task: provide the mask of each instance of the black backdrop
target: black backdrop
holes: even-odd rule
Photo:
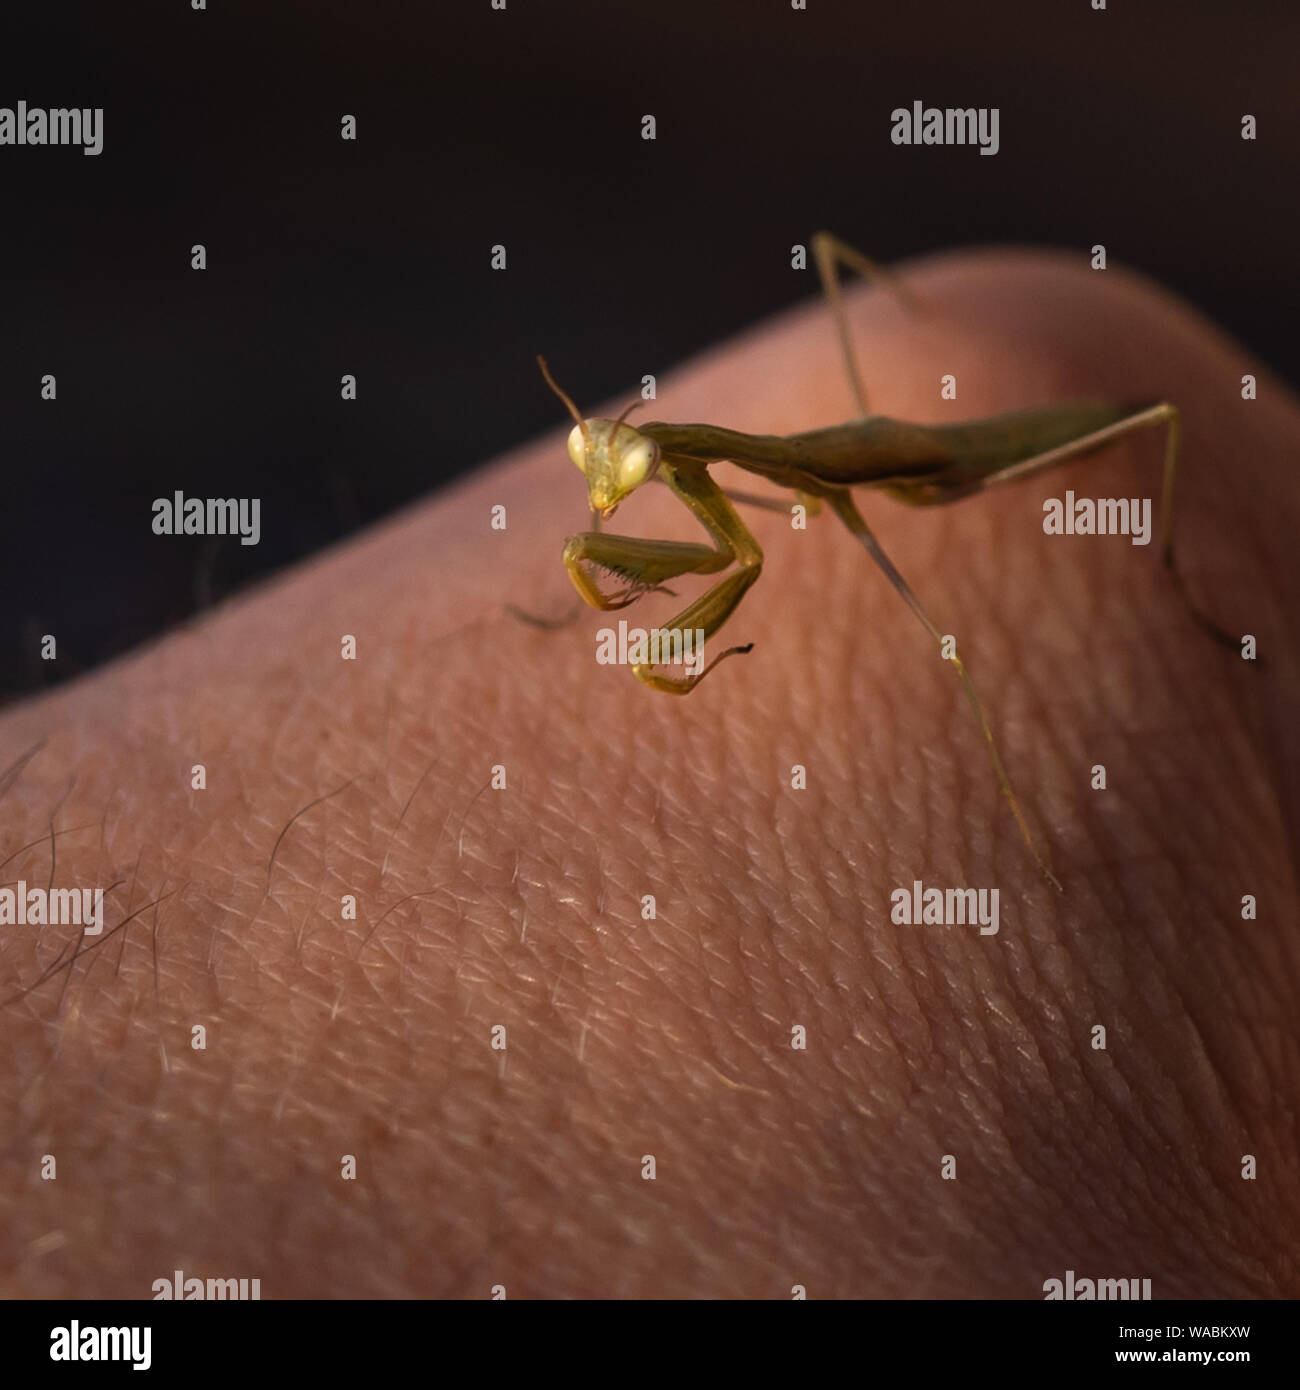
[[[7,5],[0,21],[0,106],[104,106],[105,152],[0,147],[0,439],[4,486],[0,698],[79,673],[562,420],[531,359],[544,349],[571,393],[591,404],[810,293],[813,278],[788,269],[789,247],[825,225],[884,259],[970,242],[1105,243],[1112,257],[1155,273],[1218,319],[1293,383],[1300,375],[1296,336],[1299,7],[1290,0],[1114,0],[1100,13],[1086,0],[871,0],[659,0],[646,5],[595,0],[433,0],[209,1]],[[187,495],[262,497],[262,543],[168,539],[151,533],[151,501],[181,488]],[[968,148],[899,149],[890,143],[890,110],[918,99],[937,106],[998,106],[1002,149],[991,159]],[[59,662],[39,661],[39,637],[58,635]],[[339,400],[342,373],[357,374],[359,400]],[[58,402],[38,399],[43,373],[57,374]],[[210,268],[190,270],[189,247],[205,244]],[[1242,114],[1258,117],[1259,139],[1240,140]],[[508,270],[490,270],[489,248],[507,246]],[[358,118],[356,143],[338,137],[345,112]],[[656,115],[657,140],[640,139],[642,114]]]

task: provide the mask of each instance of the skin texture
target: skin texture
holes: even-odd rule
[[[684,700],[654,693],[593,659],[598,626],[663,620],[681,601],[663,596],[547,634],[506,617],[503,601],[564,612],[563,537],[585,526],[583,483],[563,451],[569,422],[498,466],[106,670],[0,717],[0,765],[44,744],[3,788],[1,831],[2,881],[49,882],[53,824],[56,886],[110,885],[103,941],[0,1012],[0,1294],[146,1298],[162,1276],[260,1277],[263,1297],[413,1296],[790,1297],[1039,1297],[1049,1276],[1150,1277],[1155,1298],[1296,1296],[1298,1277],[1296,777],[1297,403],[1243,350],[1149,282],[1049,255],[1006,252],[944,256],[904,272],[933,312],[911,320],[880,290],[847,297],[874,410],[920,421],[957,420],[1066,396],[1175,400],[1187,426],[1176,532],[1190,589],[1224,626],[1257,636],[1265,670],[1218,649],[1192,627],[1148,545],[1042,534],[1046,496],[1158,496],[1159,434],[950,509],[910,510],[865,494],[864,513],[943,631],[957,634],[1028,815],[1066,889],[1058,898],[1040,877],[999,794],[959,684],[886,581],[829,514],[795,532],[781,515],[745,512],[767,554],[764,573],[718,641],[756,643]],[[812,303],[662,380],[654,415],[784,434],[853,414],[826,311]],[[1000,888],[1001,931],[892,924],[889,894],[913,883]],[[0,986],[6,998],[40,978],[76,928],[0,930]],[[700,539],[665,488],[625,502],[612,530]],[[1259,375],[1259,400],[1241,401],[1242,373]],[[940,374],[957,376],[958,401],[939,400]]]

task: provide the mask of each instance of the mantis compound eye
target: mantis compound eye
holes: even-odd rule
[[[587,456],[586,438],[583,429],[580,425],[575,425],[568,436],[567,449],[570,458],[577,467],[585,473]]]
[[[641,435],[621,456],[619,467],[619,483],[621,491],[628,492],[639,486],[651,476],[659,461],[659,447],[654,441]]]

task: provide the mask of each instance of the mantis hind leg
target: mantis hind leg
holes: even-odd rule
[[[1161,562],[1169,575],[1186,610],[1196,624],[1212,639],[1236,652],[1240,652],[1240,641],[1213,622],[1194,602],[1175,560],[1172,532],[1173,496],[1181,432],[1179,411],[1171,404],[1163,402],[1151,408],[1168,424],[1158,527]]]
[[[1010,782],[986,714],[965,665],[955,651],[945,655],[955,669],[983,734],[988,752],[1001,790],[1008,802],[1022,836],[1046,879],[1059,893],[1063,889],[1052,871],[1047,857],[1035,844],[1022,809]],[[829,504],[878,565],[943,652],[944,636],[925,612],[915,594],[886,554],[861,515],[848,490],[827,493]]]
[[[1193,601],[1175,559],[1172,534],[1173,502],[1181,435],[1179,409],[1169,402],[1159,402],[1138,409],[1118,421],[1057,447],[989,473],[975,484],[956,485],[947,491],[940,486],[927,495],[906,496],[907,489],[896,490],[900,499],[924,505],[954,500],[999,484],[1019,480],[1099,449],[1119,438],[1140,429],[1163,425],[1167,427],[1158,526],[1160,557],[1189,616],[1212,639],[1236,652],[1240,650],[1239,640],[1215,624]]]
[[[842,264],[856,271],[869,280],[880,282],[898,297],[905,306],[914,311],[921,310],[920,300],[891,273],[829,232],[821,231],[812,237],[812,251],[822,286],[834,319],[845,367],[856,402],[864,418],[870,414],[866,388],[856,358],[840,289],[838,267]]]

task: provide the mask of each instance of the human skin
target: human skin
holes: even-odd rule
[[[1176,531],[1189,589],[1222,626],[1258,637],[1262,667],[1213,645],[1188,620],[1151,544],[1043,535],[1045,496],[1157,497],[1161,438],[1153,431],[1037,479],[943,508],[909,509],[865,495],[867,518],[942,630],[958,635],[1014,783],[1065,891],[1046,885],[1002,800],[958,681],[883,577],[835,519],[745,513],[767,554],[764,573],[719,639],[755,642],[682,700],[594,661],[596,627],[664,620],[669,597],[544,633],[506,616],[504,601],[559,614],[571,600],[558,552],[585,519],[583,486],[556,433],[114,666],[0,716],[0,766],[42,744],[6,787],[0,820],[1,881],[49,882],[52,816],[58,886],[109,886],[104,935],[33,989],[76,928],[0,928],[0,1293],[146,1299],[170,1275],[260,1278],[263,1297],[638,1297],[968,1297],[1038,1298],[1051,1276],[1150,1277],[1154,1298],[1296,1296],[1299,1276],[1295,692],[1298,406],[1246,352],[1148,281],[1055,255],[981,252],[918,262],[905,273],[932,312],[911,319],[878,289],[848,299],[874,410],[918,422],[963,419],[1063,397],[1175,400],[1186,425]],[[667,376],[648,415],[782,434],[853,415],[825,310],[812,303]],[[1000,889],[1000,931],[892,924],[889,893],[914,882]],[[607,529],[697,539],[694,523],[665,488],[646,488]],[[943,373],[957,377],[957,402],[938,398]]]

